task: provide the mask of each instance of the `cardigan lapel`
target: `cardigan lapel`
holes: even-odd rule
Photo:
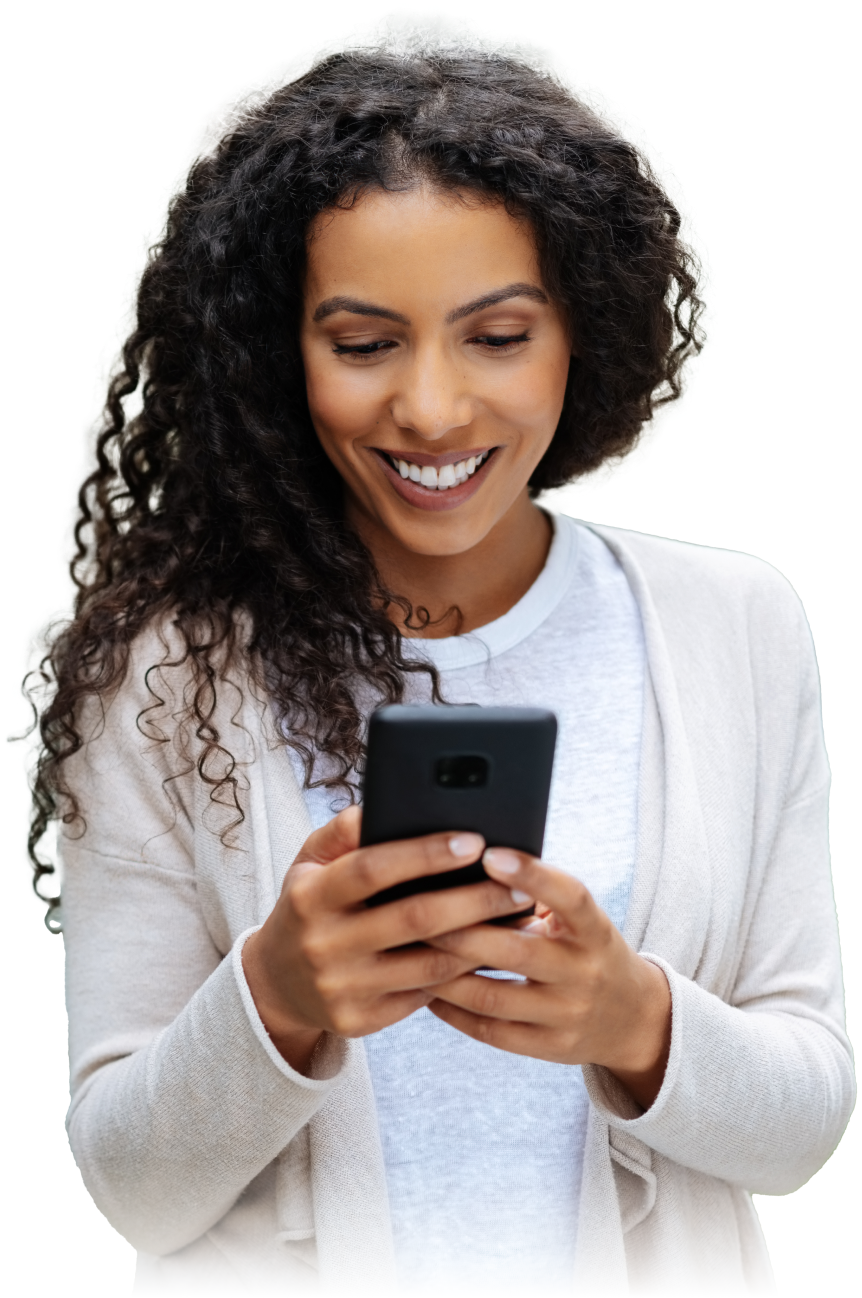
[[[703,957],[712,907],[713,879],[707,837],[691,753],[691,718],[684,718],[664,628],[643,571],[623,538],[613,529],[589,525],[606,543],[622,566],[640,608],[645,637],[648,681],[645,698],[639,795],[637,860],[625,935],[634,948],[660,955],[685,977],[694,978]]]
[[[693,565],[682,542],[675,548],[655,538],[604,527],[594,529],[611,548],[625,571],[641,610],[664,759],[652,742],[646,748],[641,797],[644,831],[649,833],[653,805],[663,805],[661,853],[647,850],[639,857],[630,938],[637,948],[664,957],[680,974],[721,998],[729,994],[744,947],[746,928],[775,830],[775,811],[764,818],[762,807],[780,807],[787,773],[785,762],[764,761],[760,736],[765,726],[786,736],[787,752],[795,742],[786,720],[797,715],[797,677],[786,669],[786,652],[755,672],[752,644],[761,623],[784,612],[771,606],[769,591],[753,589],[744,567],[737,582],[727,582],[727,558],[704,549],[701,562]],[[663,803],[655,778],[664,771]],[[648,877],[655,879],[650,907]]]
[[[647,664],[639,783],[638,838],[635,872],[624,934],[635,950],[660,954],[685,976],[693,977],[701,961],[709,919],[712,888],[708,846],[686,730],[664,630],[644,573],[622,537],[612,529],[586,524],[608,545],[623,569],[639,606],[644,630]],[[641,1184],[644,1212],[648,1212],[656,1195],[651,1150],[641,1142],[629,1137],[624,1152],[614,1148],[608,1124],[591,1105],[585,1147],[579,1212],[576,1287],[585,1289],[600,1281],[603,1292],[627,1290],[628,1282],[620,1199],[614,1168],[617,1162],[630,1177],[629,1186]],[[642,1214],[634,1214],[632,1223],[642,1220]]]

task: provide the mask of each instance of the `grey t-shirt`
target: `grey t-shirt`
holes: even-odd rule
[[[580,1068],[510,1054],[476,1042],[422,1010],[365,1041],[379,1119],[399,1275],[410,1292],[447,1286],[458,1291],[551,1291],[571,1284],[588,1102]],[[624,923],[634,866],[645,659],[640,613],[623,572],[604,543],[588,529],[559,514],[546,567],[524,597],[502,618],[465,636],[407,642],[407,652],[432,658],[442,674],[444,696],[449,702],[541,706],[557,713],[559,732],[543,859],[581,878],[617,926]],[[333,814],[332,793],[321,789],[305,791],[315,828]],[[421,676],[412,685],[416,700],[425,687]]]

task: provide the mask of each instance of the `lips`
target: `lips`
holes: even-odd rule
[[[455,465],[463,459],[482,456],[489,450],[496,449],[492,447],[479,447],[474,450],[451,450],[444,456],[431,456],[418,450],[410,450],[410,452],[401,452],[401,450],[390,450],[386,447],[374,447],[373,449],[393,459],[404,459],[411,465],[418,465],[420,470],[429,467],[433,469],[443,469],[443,465]]]
[[[496,463],[498,446],[489,450],[488,456],[467,480],[443,492],[436,488],[422,487],[421,483],[415,483],[409,478],[402,478],[400,472],[393,468],[385,452],[375,448],[374,453],[389,481],[401,499],[418,509],[430,510],[432,514],[456,508],[481,488],[490,468]]]

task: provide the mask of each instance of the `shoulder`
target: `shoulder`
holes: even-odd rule
[[[248,637],[244,623],[237,619],[232,636],[220,638],[205,624],[181,630],[178,620],[169,613],[151,620],[134,638],[126,651],[123,669],[112,686],[103,693],[92,692],[88,706],[92,718],[98,716],[97,731],[105,725],[130,733],[129,718],[135,717],[134,729],[161,739],[164,731],[177,731],[187,710],[201,711],[213,724],[234,722],[246,694],[258,695],[253,661],[246,648]]]
[[[133,639],[128,649],[127,670],[123,679],[123,689],[135,691],[148,690],[150,676],[155,673],[173,689],[186,689],[189,682],[196,678],[196,664],[206,661],[211,667],[214,680],[244,681],[252,671],[252,662],[247,647],[251,637],[247,619],[241,615],[235,615],[229,635],[225,635],[204,616],[182,627],[177,614],[168,611],[150,620]]]
[[[654,674],[666,662],[672,674],[674,689],[694,731],[705,723],[713,743],[718,728],[729,735],[758,734],[771,754],[802,746],[822,782],[828,775],[822,737],[819,672],[810,630],[799,598],[789,581],[769,563],[750,555],[609,527],[587,524],[611,549],[628,578],[640,608]]]
[[[196,820],[196,804],[228,803],[220,820],[231,823],[236,793],[248,786],[247,769],[253,764],[270,711],[238,636],[231,651],[217,647],[207,650],[205,635],[184,636],[173,617],[166,615],[147,624],[128,646],[120,674],[107,690],[92,689],[78,706],[75,722],[81,744],[63,765],[64,791],[73,797],[86,823],[85,838],[100,839],[100,849],[122,854],[120,842],[132,831],[135,841],[154,840],[181,824],[190,825]],[[81,834],[80,817],[71,817],[70,836]]]
[[[767,561],[745,553],[646,534],[610,526],[586,523],[611,549],[622,566],[642,603],[652,603],[663,625],[710,634],[719,632],[724,640],[733,627],[747,639],[791,635],[809,639],[807,624],[799,597],[786,577]]]
[[[158,666],[168,671],[184,669],[186,675],[193,675],[193,661],[204,653],[220,676],[237,676],[248,670],[247,646],[251,635],[251,619],[241,609],[231,615],[232,630],[229,636],[223,636],[215,619],[203,613],[194,620],[181,619],[177,609],[169,609],[149,619],[131,641],[128,661],[137,667]]]

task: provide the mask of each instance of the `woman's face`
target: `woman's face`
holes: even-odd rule
[[[526,503],[528,480],[552,439],[561,413],[571,353],[567,324],[542,285],[534,239],[529,225],[510,216],[501,204],[420,187],[404,193],[371,191],[351,207],[322,214],[310,234],[301,343],[310,413],[323,448],[345,482],[347,513],[363,532],[363,522],[417,555],[455,555],[473,548],[515,506]]]

